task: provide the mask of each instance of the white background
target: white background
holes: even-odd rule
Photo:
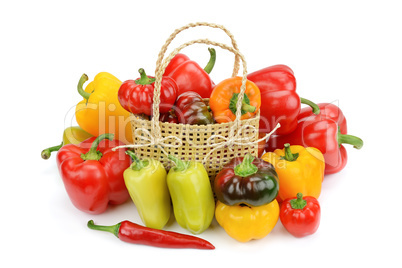
[[[220,1],[69,1],[3,1],[0,6],[1,122],[1,231],[0,242],[2,246],[0,265],[6,267],[134,267],[145,264],[163,267],[233,267],[258,265],[264,267],[333,267],[371,264],[386,267],[400,267],[401,215],[400,130],[400,100],[402,68],[401,9],[398,1]],[[73,123],[72,109],[81,99],[76,90],[76,85],[82,73],[87,73],[91,80],[98,72],[108,71],[122,80],[137,78],[140,66],[153,75],[158,52],[172,31],[188,23],[199,21],[214,22],[226,26],[234,35],[247,61],[249,72],[275,64],[286,64],[294,70],[300,95],[316,102],[336,102],[347,116],[349,133],[361,137],[366,144],[360,151],[348,146],[349,162],[343,171],[325,178],[320,199],[322,214],[320,229],[313,236],[297,239],[288,234],[280,222],[266,238],[242,244],[229,237],[216,222],[200,236],[216,245],[215,251],[161,249],[123,243],[111,234],[91,230],[86,227],[87,220],[94,219],[97,224],[110,225],[126,219],[141,223],[135,207],[131,201],[97,216],[88,215],[73,208],[57,171],[54,154],[47,162],[39,157],[43,148],[60,143],[63,129]],[[185,31],[173,43],[171,49],[189,40],[203,38],[228,43],[229,39],[220,30],[202,28]],[[216,83],[232,74],[233,55],[218,48],[216,69],[210,74]],[[208,59],[206,46],[198,45],[182,51],[204,66]],[[174,221],[165,229],[186,233]]]

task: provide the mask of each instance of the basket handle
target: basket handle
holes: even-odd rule
[[[208,27],[221,29],[223,31],[230,37],[232,44],[232,45],[235,50],[239,50],[238,47],[236,40],[234,38],[233,34],[226,28],[222,25],[204,22],[198,22],[194,23],[190,23],[182,27],[177,29],[171,34],[162,47],[158,55],[155,72],[156,74],[159,68],[160,70],[160,65],[161,65],[165,54],[168,48],[168,47],[177,35],[181,32],[187,29],[200,26],[206,26]],[[240,57],[236,54],[235,53],[235,58],[234,67],[233,71],[232,76],[236,76],[239,70],[240,64]]]
[[[158,68],[155,75],[154,93],[153,100],[153,116],[151,122],[151,129],[153,134],[156,138],[160,138],[161,134],[159,122],[159,111],[161,84],[162,77],[165,70],[167,66],[175,55],[179,53],[182,49],[186,47],[197,43],[202,44],[212,45],[220,47],[233,53],[241,59],[243,68],[242,83],[236,106],[236,116],[233,127],[231,130],[230,136],[234,136],[234,129],[238,127],[240,122],[241,114],[241,107],[244,96],[244,93],[246,89],[247,75],[247,65],[243,55],[238,50],[234,48],[221,43],[216,42],[206,39],[197,39],[183,44],[177,48],[166,58],[164,60]]]

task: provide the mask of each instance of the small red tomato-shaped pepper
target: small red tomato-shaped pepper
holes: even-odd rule
[[[213,124],[214,122],[213,117],[202,97],[197,93],[192,91],[188,91],[183,93],[177,98],[174,110],[179,123],[186,124],[196,125],[200,125]]]
[[[177,54],[171,61],[165,70],[164,75],[170,77],[174,79],[178,87],[178,95],[188,91],[192,91],[196,92],[203,98],[209,98],[212,91],[215,85],[209,75],[213,68],[215,63],[216,58],[216,54],[215,49],[209,47],[209,51],[211,56],[207,65],[203,70],[196,62],[191,60],[186,56],[182,54]]]
[[[118,99],[123,108],[134,114],[144,114],[149,116],[152,115],[152,109],[154,89],[155,78],[147,76],[143,68],[139,69],[141,77],[136,80],[128,80],[122,83],[118,92]],[[162,77],[161,86],[159,112],[164,113],[168,112],[173,106],[176,99],[178,90],[176,82],[171,77]]]
[[[125,149],[112,150],[115,146],[125,145],[117,140],[113,140],[113,134],[102,134],[96,138],[93,137],[86,140],[77,145],[71,144],[64,145],[57,153],[57,165],[68,195],[74,206],[80,210],[90,214],[99,214],[105,211],[110,203],[116,205],[124,203],[129,198],[129,194],[125,185],[123,173],[131,164],[131,160],[129,156],[125,154]]]
[[[251,154],[247,154],[244,158],[241,157],[232,159],[229,163],[224,166],[214,179],[214,189],[217,199],[223,203],[230,206],[244,204],[250,206],[260,206],[265,205],[273,201],[277,196],[279,189],[279,181],[278,176],[272,164],[265,161],[259,158],[254,158]]]
[[[163,122],[174,123],[179,123],[178,120],[178,119],[173,110],[170,111],[166,113],[161,114],[159,118],[159,121]]]
[[[287,65],[274,65],[248,74],[247,78],[256,84],[260,90],[261,100],[260,117],[259,128],[260,132],[268,133],[274,129],[279,122],[281,127],[276,130],[276,134],[283,135],[292,132],[297,126],[297,120],[301,107],[301,103],[309,105],[314,108],[314,113],[318,113],[319,109],[315,104],[308,100],[300,97],[296,92],[296,80],[293,71]]]
[[[280,219],[283,225],[289,233],[296,237],[303,237],[312,234],[316,232],[318,228],[320,223],[321,211],[319,203],[317,199],[313,197],[309,196],[302,197],[304,196],[300,193],[298,193],[296,198],[289,198],[284,201],[281,205],[280,210]]]

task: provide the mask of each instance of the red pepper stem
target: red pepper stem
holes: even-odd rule
[[[140,78],[134,81],[138,85],[147,85],[152,84],[155,80],[155,78],[151,78],[147,76],[144,69],[142,68],[141,67],[138,71],[140,74]]]
[[[138,171],[145,167],[149,164],[149,161],[145,160],[141,161],[139,157],[135,155],[135,153],[131,151],[127,150],[125,153],[130,156],[133,160],[134,162],[131,166],[132,169],[136,171]]]
[[[100,142],[105,139],[113,140],[114,134],[109,133],[105,133],[97,137],[93,142],[89,151],[85,154],[81,154],[81,158],[84,160],[94,160],[98,161],[101,159],[102,155],[102,153],[96,149],[98,148]]]
[[[357,149],[361,149],[363,146],[363,140],[358,137],[352,135],[342,134],[338,130],[338,142],[339,146],[342,144],[348,144],[353,145],[353,147]]]
[[[216,52],[214,48],[208,48],[208,50],[210,54],[210,59],[206,66],[205,65],[204,71],[209,74],[210,74],[215,64],[216,60]]]
[[[63,141],[61,144],[56,146],[50,147],[46,149],[42,150],[41,155],[42,158],[45,159],[49,159],[51,155],[52,152],[57,151],[63,146]]]
[[[293,162],[291,161],[296,161],[299,155],[298,153],[294,154],[291,152],[290,145],[291,144],[287,143],[285,144],[284,145],[284,149],[285,155],[282,157],[281,158],[287,161]]]
[[[93,220],[89,220],[87,224],[87,225],[90,229],[102,231],[109,232],[113,234],[117,237],[118,237],[119,231],[121,224],[122,223],[119,223],[115,225],[109,226],[95,225]]]
[[[303,194],[301,193],[297,193],[297,197],[296,199],[292,199],[290,200],[290,204],[293,209],[301,209],[301,210],[307,205],[307,201],[303,199]]]
[[[305,104],[311,107],[312,108],[312,112],[317,115],[320,113],[320,109],[318,105],[315,103],[309,100],[304,98],[300,98],[302,104]]]
[[[87,92],[83,89],[83,85],[87,80],[88,82],[88,76],[85,74],[83,74],[80,79],[78,83],[77,90],[78,88],[78,92],[84,99],[88,100],[91,94],[92,93]]]
[[[236,166],[235,165],[234,171],[235,175],[243,177],[247,177],[256,173],[258,170],[257,166],[251,163],[253,162],[255,157],[248,153],[243,159],[242,163]]]

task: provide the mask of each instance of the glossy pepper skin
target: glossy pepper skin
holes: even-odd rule
[[[285,144],[283,149],[277,149],[273,152],[269,152],[263,155],[262,159],[270,163],[274,166],[279,178],[279,182],[280,186],[277,198],[278,202],[282,202],[284,200],[295,196],[299,192],[306,196],[308,195],[317,198],[320,196],[322,186],[322,182],[324,178],[325,162],[323,154],[318,149],[311,147],[306,148],[302,146]]]
[[[124,149],[111,150],[116,146],[125,145],[117,140],[113,140],[113,134],[102,134],[96,138],[94,137],[88,139],[77,145],[69,144],[62,147],[57,154],[57,165],[68,195],[74,206],[84,212],[91,214],[99,214],[104,212],[110,204],[116,205],[124,203],[129,198],[129,194],[124,183],[123,172],[130,166],[131,162],[130,157],[126,155]]]
[[[241,205],[229,206],[219,201],[217,201],[215,216],[218,223],[226,232],[229,236],[240,242],[247,242],[254,239],[262,239],[270,233],[275,226],[279,218],[279,207],[278,203],[275,199],[270,203],[256,207]]]
[[[213,88],[215,85],[211,79],[209,75],[214,66],[216,57],[216,51],[212,48],[208,48],[211,57],[207,65],[203,70],[196,62],[189,59],[186,55],[182,54],[178,54],[172,59],[168,65],[165,70],[164,75],[172,78],[176,83],[178,87],[178,95],[188,91],[192,91],[196,92],[203,98],[209,98]]]
[[[273,201],[277,196],[279,188],[278,176],[273,165],[258,158],[254,158],[251,154],[247,154],[244,158],[240,157],[232,159],[229,163],[225,165],[222,169],[216,176],[214,180],[214,191],[218,200],[227,205],[231,206],[243,204],[250,206],[258,206],[265,205]]]
[[[158,247],[165,248],[183,248],[206,249],[215,249],[215,247],[209,242],[203,239],[193,236],[170,231],[167,231],[145,227],[129,221],[124,221],[112,226],[107,226],[95,225],[91,219],[87,225],[90,229],[108,232],[112,233],[122,241],[129,243]]]
[[[305,117],[299,117],[298,124],[296,130],[289,134],[285,135],[271,136],[267,145],[267,150],[270,151],[283,147],[285,143],[290,143],[294,145],[300,145],[306,147],[314,147],[320,150],[324,156],[325,162],[325,174],[332,174],[341,171],[345,166],[347,162],[347,153],[345,147],[341,144],[350,144],[354,146],[354,148],[359,149],[363,147],[363,141],[358,137],[346,134],[342,134],[340,127],[334,119],[328,116],[324,113]]]
[[[217,85],[215,87],[212,92],[209,100],[209,104],[215,119],[218,123],[234,122],[236,116],[236,106],[242,83],[242,77],[232,77],[222,81]],[[254,117],[260,108],[261,104],[261,97],[259,88],[252,81],[246,81],[246,88],[241,108],[242,111],[241,120],[248,119]]]
[[[276,134],[282,135],[290,133],[296,129],[297,125],[297,120],[301,107],[301,103],[313,105],[315,114],[319,112],[314,104],[306,99],[300,98],[296,91],[296,80],[292,69],[285,65],[276,65],[267,67],[252,73],[248,74],[247,78],[256,84],[260,90],[262,106],[260,112],[260,117],[259,128],[260,132],[268,133],[273,130],[276,125],[280,123],[281,127],[276,130]]]
[[[199,234],[206,230],[210,225],[214,215],[215,203],[209,177],[204,167],[201,163],[193,161],[182,161],[170,155],[169,158],[177,165],[170,169],[167,178],[167,182],[173,206],[173,209],[176,220],[181,227],[188,230],[194,234]]]
[[[210,113],[206,104],[201,96],[197,93],[193,91],[188,91],[183,93],[177,98],[174,110],[178,122],[184,124],[198,125],[202,125],[213,124],[214,120],[211,113]]]
[[[118,91],[118,99],[123,108],[134,114],[144,114],[149,116],[152,115],[152,109],[154,89],[155,78],[147,76],[143,68],[139,69],[141,77],[135,80],[127,80],[121,85]],[[176,99],[178,90],[176,82],[171,77],[162,77],[161,86],[159,112],[164,113],[169,112],[172,108]]]
[[[136,207],[141,219],[145,226],[157,229],[162,229],[166,224],[170,218],[171,210],[170,196],[166,181],[167,173],[162,163],[154,159],[150,158],[141,160],[131,151],[126,151],[127,154],[131,156],[134,161],[129,168],[126,169],[123,174],[125,184]]]
[[[92,137],[92,135],[83,130],[81,127],[77,126],[73,126],[66,128],[63,132],[62,142],[60,145],[54,146],[44,149],[41,153],[41,157],[44,159],[49,159],[51,155],[51,153],[59,150],[63,145],[70,144],[78,144],[83,141],[91,137]]]
[[[286,199],[281,205],[280,210],[280,219],[283,225],[289,233],[296,237],[304,237],[315,233],[319,227],[321,214],[321,210],[320,205],[317,199],[313,197],[309,196],[304,196],[299,192],[296,197]]]
[[[85,88],[85,91],[83,88],[84,83],[88,80],[88,76],[84,73],[81,77],[78,84],[78,92],[84,99],[76,105],[75,114],[78,125],[87,132],[96,137],[102,134],[111,133],[115,135],[115,138],[126,144],[128,143],[132,143],[132,134],[131,125],[129,119],[129,112],[124,109],[120,104],[117,97],[118,90],[122,83],[121,81],[111,74],[106,72],[99,72],[94,78]]]

